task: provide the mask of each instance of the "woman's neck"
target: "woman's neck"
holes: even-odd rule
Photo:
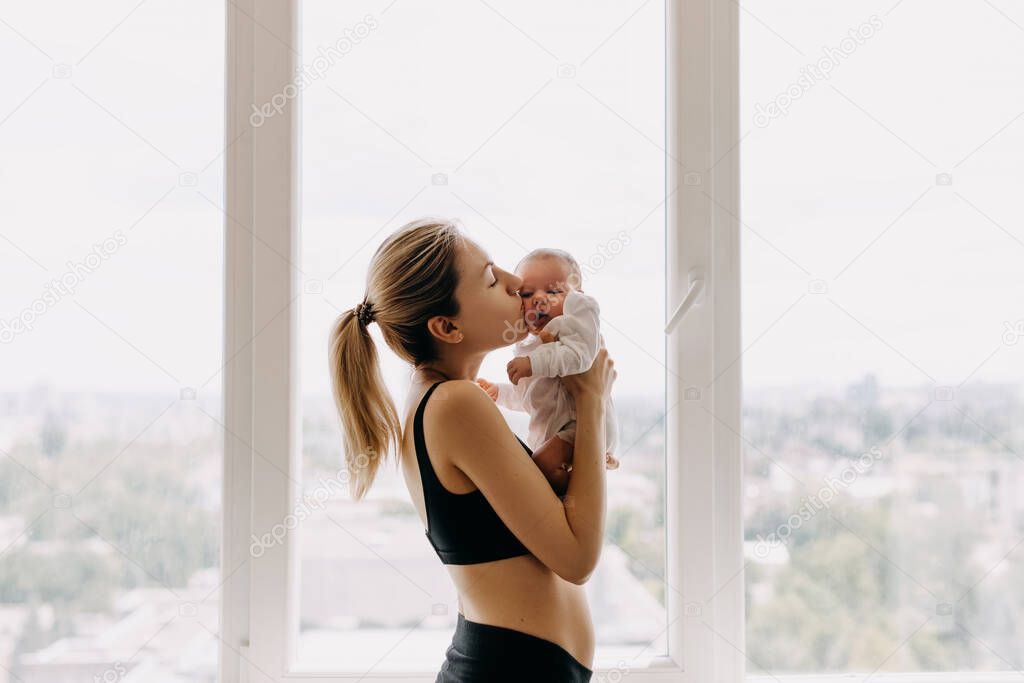
[[[413,374],[413,378],[418,378],[426,382],[434,382],[444,380],[466,379],[473,382],[477,377],[482,360],[482,356],[476,360],[465,359],[442,361],[437,361],[428,365],[421,365],[416,367]]]

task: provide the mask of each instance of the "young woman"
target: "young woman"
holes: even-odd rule
[[[564,497],[557,496],[531,457],[530,450],[510,429],[493,401],[475,381],[482,360],[488,352],[511,345],[528,335],[518,290],[522,279],[498,266],[451,221],[429,218],[408,223],[387,238],[372,257],[364,301],[338,318],[329,337],[329,359],[334,395],[345,437],[345,453],[353,498],[362,499],[389,452],[397,452],[403,475],[432,547],[450,573],[458,593],[458,623],[437,682],[504,681],[586,682],[593,676],[594,631],[583,586],[596,567],[602,547],[605,524],[604,406],[617,372],[604,348],[588,371],[562,379],[574,398],[577,414],[577,433],[571,478]],[[412,385],[401,419],[380,375],[376,348],[366,326],[376,321],[387,346],[412,366]]]

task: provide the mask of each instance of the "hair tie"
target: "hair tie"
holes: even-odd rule
[[[355,306],[354,313],[362,325],[366,326],[375,320],[375,316],[372,307],[371,303],[365,301]]]

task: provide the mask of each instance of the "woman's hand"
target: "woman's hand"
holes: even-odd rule
[[[606,347],[601,347],[596,355],[593,364],[586,372],[561,377],[563,384],[577,402],[586,395],[604,399],[609,396],[612,384],[617,376],[614,366],[614,361],[609,357]]]

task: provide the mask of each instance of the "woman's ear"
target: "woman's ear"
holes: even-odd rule
[[[445,343],[460,343],[465,336],[455,323],[449,318],[442,316],[436,316],[433,318],[429,319],[427,323],[428,331],[438,340]]]

